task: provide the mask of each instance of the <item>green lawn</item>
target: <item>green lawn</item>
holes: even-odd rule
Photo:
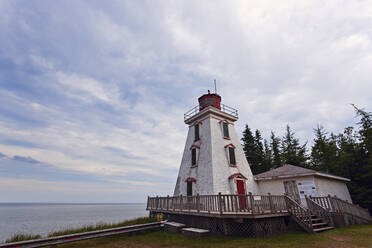
[[[94,225],[87,225],[77,228],[72,228],[49,233],[46,237],[52,237],[70,234],[100,230],[111,228],[126,226],[141,224],[149,223],[157,221],[155,218],[141,217],[143,218],[138,218],[130,220],[123,221],[118,223],[111,224],[107,223],[98,223]],[[41,238],[47,238],[40,235],[35,235],[20,233],[17,234],[15,234],[10,238],[6,240],[6,243],[23,241]]]
[[[162,247],[230,247],[234,248],[241,247],[254,247],[261,248],[284,247],[297,248],[295,247],[308,248],[314,248],[318,247],[325,248],[344,248],[349,247],[353,248],[364,247],[368,247],[372,248],[372,225],[361,225],[336,229],[318,234],[312,234],[295,232],[282,234],[267,238],[241,238],[217,236],[206,238],[201,240],[185,236],[180,234],[170,233],[163,231],[152,232],[130,236],[121,234],[119,235],[67,244],[59,247],[111,247],[139,247],[143,248]]]

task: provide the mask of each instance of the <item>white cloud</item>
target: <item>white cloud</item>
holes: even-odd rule
[[[25,47],[21,54],[7,34],[9,42],[3,43],[8,55],[17,66],[29,63],[43,71],[40,76],[32,75],[42,89],[47,89],[62,98],[50,103],[39,101],[37,96],[30,97],[15,88],[1,89],[0,94],[12,107],[10,112],[37,118],[45,122],[45,126],[30,129],[20,128],[7,120],[0,119],[0,135],[39,144],[38,148],[1,145],[0,152],[10,156],[17,155],[27,156],[63,168],[100,175],[114,175],[123,176],[132,173],[169,176],[174,178],[181,159],[187,128],[183,122],[183,113],[197,103],[197,97],[209,88],[213,89],[213,78],[217,79],[218,89],[224,103],[238,109],[240,118],[236,126],[239,135],[245,123],[264,131],[266,137],[272,129],[280,136],[288,122],[303,141],[312,140],[312,129],[319,123],[332,132],[340,132],[342,128],[355,122],[353,110],[349,103],[372,110],[370,69],[372,65],[371,47],[372,4],[365,1],[235,1],[189,1],[185,2],[110,3],[100,6],[79,3],[73,10],[61,3],[45,25],[34,20],[36,15],[21,15],[9,6],[0,9],[15,16],[1,15],[9,27],[15,26],[25,40]],[[120,183],[141,187],[142,180],[124,180]],[[40,36],[43,43],[39,46],[32,40]],[[1,30],[14,30],[0,25]],[[143,183],[150,187],[154,182]],[[116,153],[105,148],[112,147]],[[42,5],[34,8],[49,8]]]
[[[57,72],[56,75],[58,82],[67,87],[67,94],[73,97],[80,98],[86,101],[93,101],[87,99],[91,98],[95,98],[92,100],[98,100],[103,101],[109,103],[118,103],[119,94],[118,90],[115,85],[108,85],[104,88],[104,83],[98,81],[92,78],[86,77],[81,76],[74,74],[69,75],[62,72]]]

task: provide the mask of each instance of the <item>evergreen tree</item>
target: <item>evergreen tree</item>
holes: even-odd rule
[[[280,167],[282,164],[281,158],[280,143],[281,142],[279,137],[276,137],[274,132],[272,130],[271,133],[270,139],[271,139],[270,145],[272,153],[272,167],[275,168]]]
[[[314,130],[315,136],[311,149],[310,158],[310,167],[315,170],[326,172],[351,179],[348,185],[353,202],[367,208],[372,212],[372,113],[363,110],[353,106],[359,119],[357,131],[352,127],[348,127],[344,129],[343,133],[337,135],[332,133],[329,136],[323,127],[318,125]],[[306,148],[306,143],[301,145],[294,133],[287,124],[285,135],[281,138],[275,136],[274,132],[271,131],[270,142],[262,138],[261,132],[258,130],[253,134],[247,124],[243,132],[242,145],[253,174],[257,174],[280,166],[284,164],[291,164],[304,167],[308,167],[307,163],[309,159]]]
[[[315,137],[313,145],[311,149],[311,161],[310,163],[311,169],[324,172],[336,174],[338,173],[338,155],[337,138],[332,133],[330,138],[327,137],[327,133],[322,126],[318,125],[316,129],[314,129]]]
[[[255,139],[248,125],[246,124],[243,132],[243,136],[241,139],[244,152],[248,162],[251,168],[252,173],[255,174],[256,170],[256,162],[255,149],[256,151],[255,143]]]
[[[337,145],[337,136],[332,133],[331,133],[329,138],[327,140],[327,150],[326,161],[327,167],[326,171],[327,171],[332,174],[338,175],[339,174],[338,170],[339,164],[339,149]]]
[[[255,156],[256,168],[256,172],[255,174],[261,173],[265,171],[264,162],[264,150],[262,140],[263,139],[261,133],[258,129],[256,129],[255,134],[254,141],[255,139]]]
[[[353,126],[345,128],[343,133],[338,135],[338,141],[337,141],[339,149],[338,160],[339,158],[337,169],[337,174],[350,179],[356,179],[356,174],[354,173],[358,171],[359,164],[358,157],[359,154],[357,141]]]
[[[284,164],[290,164],[305,167],[307,166],[307,160],[308,160],[306,152],[306,142],[303,146],[299,144],[299,140],[295,137],[295,133],[291,131],[291,130],[288,124],[286,128],[286,133],[283,137],[282,141],[281,142],[282,160]]]
[[[355,171],[353,169],[352,171],[355,177],[352,181],[351,186],[353,190],[352,195],[354,201],[364,207],[368,207],[371,212],[372,210],[372,113],[364,111],[363,109],[359,109],[353,105],[357,115],[360,117],[360,122],[357,123],[360,125],[358,132],[357,131],[358,136],[359,144],[358,150],[356,151],[358,156],[356,160],[358,167]]]
[[[245,128],[243,132],[243,136],[241,140],[243,144],[242,144],[244,152],[250,166],[251,170],[253,174],[257,174],[262,172],[265,171],[263,166],[264,154],[262,141],[262,137],[260,131],[258,130],[255,131],[255,135],[253,135],[251,130],[248,125],[245,125]]]
[[[316,129],[314,129],[315,136],[314,143],[311,149],[311,162],[310,164],[313,170],[314,169],[320,171],[328,172],[329,171],[328,164],[329,161],[327,159],[329,155],[328,152],[327,142],[328,144],[327,134],[323,127],[318,125]]]
[[[264,154],[263,163],[263,170],[266,171],[271,170],[269,169],[273,168],[273,154],[269,144],[267,140],[265,138],[264,143],[264,151],[263,156]]]
[[[361,126],[358,132],[359,136],[360,137],[358,137],[361,143],[361,148],[363,151],[364,157],[367,161],[365,162],[368,164],[372,164],[372,113],[364,111],[365,110],[359,109],[353,105],[354,108],[358,116],[362,117],[361,118],[360,122],[358,122],[359,126],[360,124]]]

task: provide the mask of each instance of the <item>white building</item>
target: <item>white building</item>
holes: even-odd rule
[[[183,119],[189,128],[185,147],[173,196],[184,195],[215,195],[219,193],[226,194],[246,194],[250,191],[254,194],[263,194],[282,195],[286,193],[299,202],[305,203],[305,195],[318,196],[324,196],[331,195],[351,202],[351,198],[346,185],[349,179],[323,173],[291,165],[287,165],[253,176],[233,124],[238,120],[237,110],[221,104],[221,96],[208,93],[199,98],[199,105],[186,113]]]
[[[238,120],[237,110],[231,108],[221,104],[221,97],[216,94],[207,93],[199,98],[199,105],[185,114],[185,122],[189,128],[181,164],[174,192],[174,196],[181,195],[194,195],[198,194],[202,195],[223,193],[221,194],[244,194],[248,192],[259,193],[251,171],[240,143],[234,127],[234,122]]]
[[[331,195],[347,201],[351,203],[352,201],[347,187],[346,182],[350,181],[349,179],[337,176],[319,172],[313,170],[291,165],[285,165],[283,166],[254,176],[254,177],[258,184],[261,194],[267,194],[269,193],[279,195],[288,194],[293,199],[305,205],[305,196],[321,197]]]

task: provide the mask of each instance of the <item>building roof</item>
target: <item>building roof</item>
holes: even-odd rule
[[[278,168],[270,170],[266,172],[261,173],[254,176],[255,180],[272,180],[281,178],[285,178],[303,176],[317,176],[329,178],[337,180],[346,181],[350,181],[350,179],[329,174],[321,172],[292,165],[287,164]]]

